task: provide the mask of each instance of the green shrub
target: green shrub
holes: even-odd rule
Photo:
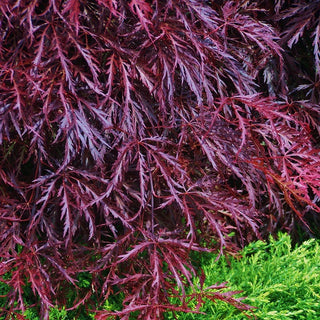
[[[304,319],[319,319],[320,311],[320,305],[319,301],[320,295],[320,254],[319,243],[313,239],[306,241],[302,245],[292,248],[290,236],[280,233],[277,240],[270,238],[268,242],[258,241],[250,244],[242,250],[240,259],[224,257],[217,261],[211,256],[203,254],[198,258],[206,276],[205,286],[216,282],[228,281],[229,289],[244,291],[238,295],[248,297],[242,301],[256,307],[254,314],[258,319],[265,320]],[[223,302],[215,302],[207,301],[201,309],[207,315],[191,314],[176,314],[178,320],[205,319],[214,319],[237,320],[248,319],[245,315],[233,307]],[[173,313],[167,313],[166,320],[174,319]],[[194,281],[199,284],[199,278]]]
[[[64,307],[62,308],[55,307],[55,308],[50,309],[49,315],[49,319],[52,320],[92,320],[94,319],[94,315],[89,313],[82,308],[82,309],[73,310],[71,311],[67,311]],[[27,320],[40,320],[39,312],[38,312],[33,308],[27,310],[24,314]]]

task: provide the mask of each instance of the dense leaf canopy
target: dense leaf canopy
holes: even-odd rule
[[[250,241],[281,229],[294,232],[298,225],[307,233],[313,234],[312,225],[318,223],[320,174],[319,148],[320,1],[291,1],[107,0],[1,0],[0,7],[0,273],[11,288],[7,313],[24,308],[22,294],[26,283],[30,283],[35,296],[40,300],[43,319],[48,316],[48,310],[61,295],[61,288],[68,282],[78,290],[78,303],[85,303],[96,290],[102,290],[101,300],[120,291],[125,293],[123,310],[114,313],[105,311],[98,314],[98,320],[118,316],[126,320],[134,310],[139,319],[160,319],[165,310],[181,310],[187,307],[169,305],[169,295],[183,294],[196,270],[188,260],[189,250],[217,250],[221,252],[234,252]],[[246,311],[248,307],[230,295],[222,295],[218,285],[202,291]],[[92,292],[81,292],[74,277],[82,271],[92,272]]]

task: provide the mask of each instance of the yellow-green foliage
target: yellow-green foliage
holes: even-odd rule
[[[252,243],[243,250],[241,259],[229,258],[227,264],[227,259],[223,256],[219,261],[215,261],[215,257],[201,256],[201,265],[206,275],[205,285],[209,285],[227,280],[230,290],[244,290],[239,296],[246,296],[243,302],[256,307],[254,314],[260,320],[278,320],[295,319],[313,320],[320,319],[320,255],[319,242],[313,239],[307,241],[298,247],[292,248],[290,236],[280,233],[277,240],[270,238],[267,243],[260,241]],[[201,310],[207,315],[195,314],[175,314],[179,320],[189,320],[193,319],[202,320],[241,320],[248,319],[245,315],[226,303],[220,302],[214,303],[209,300]],[[166,319],[174,319],[173,314],[167,314]],[[200,280],[196,279],[196,283]]]

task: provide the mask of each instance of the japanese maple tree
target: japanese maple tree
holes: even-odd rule
[[[124,294],[122,311],[98,311],[97,319],[117,318],[126,319],[133,313],[140,319],[161,319],[165,310],[188,311],[186,290],[197,271],[189,256],[191,250],[233,253],[252,240],[280,230],[294,232],[299,225],[307,234],[314,235],[313,222],[318,222],[320,187],[319,135],[320,1],[296,1],[112,0],[1,0],[0,7],[0,272],[2,280],[10,285],[7,314],[24,309],[23,293],[26,285],[30,285],[41,309],[42,318],[47,319],[50,306],[64,302],[63,289],[70,286],[77,290],[76,306],[88,302],[95,292],[101,292],[101,303],[111,295]],[[231,293],[220,291],[226,284],[215,284],[208,288],[201,287],[192,297],[201,305],[205,297],[214,300],[221,299],[245,311],[251,309]],[[92,273],[92,291],[83,291],[77,285],[76,275],[84,271]],[[171,296],[181,296],[181,305],[170,305]]]

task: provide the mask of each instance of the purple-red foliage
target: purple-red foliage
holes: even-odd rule
[[[120,0],[1,0],[0,7],[0,273],[10,286],[8,309],[23,309],[23,288],[28,282],[41,305],[42,318],[47,317],[49,307],[55,304],[67,282],[78,290],[78,303],[84,303],[95,290],[102,290],[103,298],[121,291],[125,296],[123,310],[116,312],[99,312],[97,320],[116,316],[126,319],[136,310],[140,319],[160,319],[165,310],[187,310],[185,288],[191,285],[196,270],[189,260],[189,250],[214,250],[232,252],[256,238],[281,229],[291,232],[298,222],[307,230],[305,216],[319,213],[320,179],[319,143],[320,1],[280,1]],[[231,295],[220,293],[222,286],[216,285],[191,296],[201,304],[204,298],[225,300],[243,310],[250,308]],[[81,270],[93,273],[92,291],[84,294],[77,287],[76,276]],[[182,306],[169,305],[169,296],[182,295]]]

